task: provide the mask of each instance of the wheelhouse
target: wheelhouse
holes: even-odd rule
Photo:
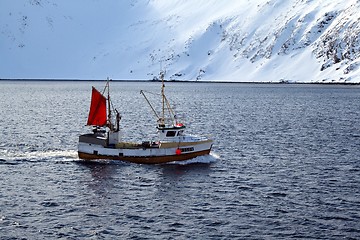
[[[158,126],[157,129],[158,129],[159,135],[160,140],[172,140],[175,138],[179,137],[184,136],[184,129],[187,128],[183,125],[177,125],[179,126],[166,127],[162,126]]]

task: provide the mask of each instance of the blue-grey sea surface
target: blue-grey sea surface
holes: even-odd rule
[[[175,109],[183,119],[189,133],[213,136],[215,142],[211,155],[194,159],[184,164],[142,165],[114,161],[87,163],[77,158],[77,137],[92,130],[85,126],[89,109],[92,84],[102,91],[105,82],[28,81],[0,81],[0,239],[360,239],[360,87],[340,85],[252,84],[210,83],[167,83],[165,88],[169,100],[176,103]],[[160,82],[111,82],[112,101],[122,115],[121,124],[124,140],[146,140],[154,137],[156,132],[156,120],[139,90],[160,92]]]

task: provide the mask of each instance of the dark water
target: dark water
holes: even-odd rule
[[[74,82],[0,82],[0,184],[0,239],[233,239],[360,239],[360,86],[288,85],[214,84],[178,83],[168,83],[166,89],[169,98],[177,102],[177,110],[186,114],[186,122],[190,132],[211,135],[215,138],[214,152],[211,156],[194,159],[192,163],[149,166],[115,162],[87,164],[77,159],[76,148],[78,135],[89,130],[84,126],[89,105],[91,84],[101,88],[104,83]],[[143,89],[159,91],[159,83],[112,83],[113,98],[123,115],[124,134],[133,139],[141,139],[154,131],[154,119],[139,91]]]

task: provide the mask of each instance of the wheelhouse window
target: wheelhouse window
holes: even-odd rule
[[[176,136],[176,131],[167,131],[166,136],[167,137],[172,137]]]

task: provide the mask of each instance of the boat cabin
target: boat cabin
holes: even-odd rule
[[[160,125],[157,127],[159,134],[159,140],[162,141],[172,140],[181,136],[184,136],[184,129],[186,128],[183,124],[179,124],[171,127],[165,127],[164,125]]]

